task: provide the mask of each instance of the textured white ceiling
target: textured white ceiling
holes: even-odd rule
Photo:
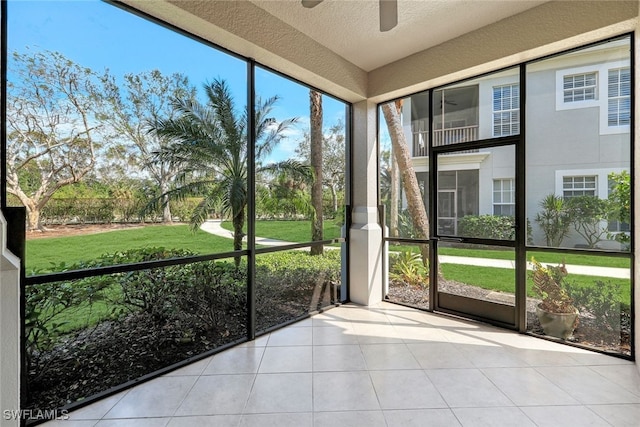
[[[367,72],[392,62],[526,10],[546,2],[545,1],[523,0],[398,0],[398,25],[390,31],[383,33],[379,31],[379,23],[378,0],[326,0],[312,9],[303,8],[300,0],[251,0],[255,5],[311,38]]]

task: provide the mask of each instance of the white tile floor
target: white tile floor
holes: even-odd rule
[[[98,427],[257,426],[297,427],[388,426],[640,426],[640,377],[634,363],[479,324],[426,313],[386,303],[373,307],[341,306],[153,380],[74,412],[68,421],[48,422],[45,426],[94,426]]]

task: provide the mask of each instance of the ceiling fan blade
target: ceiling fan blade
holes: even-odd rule
[[[302,0],[301,2],[303,7],[308,8],[312,8],[320,4],[323,0]]]
[[[380,26],[380,31],[385,32],[390,30],[394,28],[398,23],[398,19],[397,0],[379,0]]]

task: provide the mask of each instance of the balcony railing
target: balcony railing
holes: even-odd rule
[[[478,125],[469,126],[454,128],[434,130],[434,146],[441,146],[473,141],[478,139]]]
[[[477,140],[478,138],[478,125],[471,126],[434,130],[433,135],[433,142],[434,146],[441,146],[455,144]],[[429,138],[428,131],[424,130],[413,130],[413,157],[420,157],[428,155],[428,144]],[[464,152],[474,152],[477,150],[468,150]]]
[[[428,142],[429,138],[428,135],[428,131],[420,131],[418,132],[413,132],[413,157],[420,157],[428,155]]]

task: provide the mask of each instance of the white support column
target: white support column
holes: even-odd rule
[[[19,419],[15,415],[19,409],[20,383],[20,344],[19,340],[20,320],[19,310],[20,304],[19,276],[20,268],[20,260],[6,249],[6,222],[0,211],[0,340],[1,344],[0,349],[0,425],[5,426],[19,426]]]
[[[364,101],[353,105],[353,148],[352,152],[353,164],[352,178],[353,182],[353,200],[352,222],[350,233],[350,297],[351,301],[358,304],[369,305],[376,304],[382,300],[382,230],[378,221],[377,198],[377,153],[376,104]]]

